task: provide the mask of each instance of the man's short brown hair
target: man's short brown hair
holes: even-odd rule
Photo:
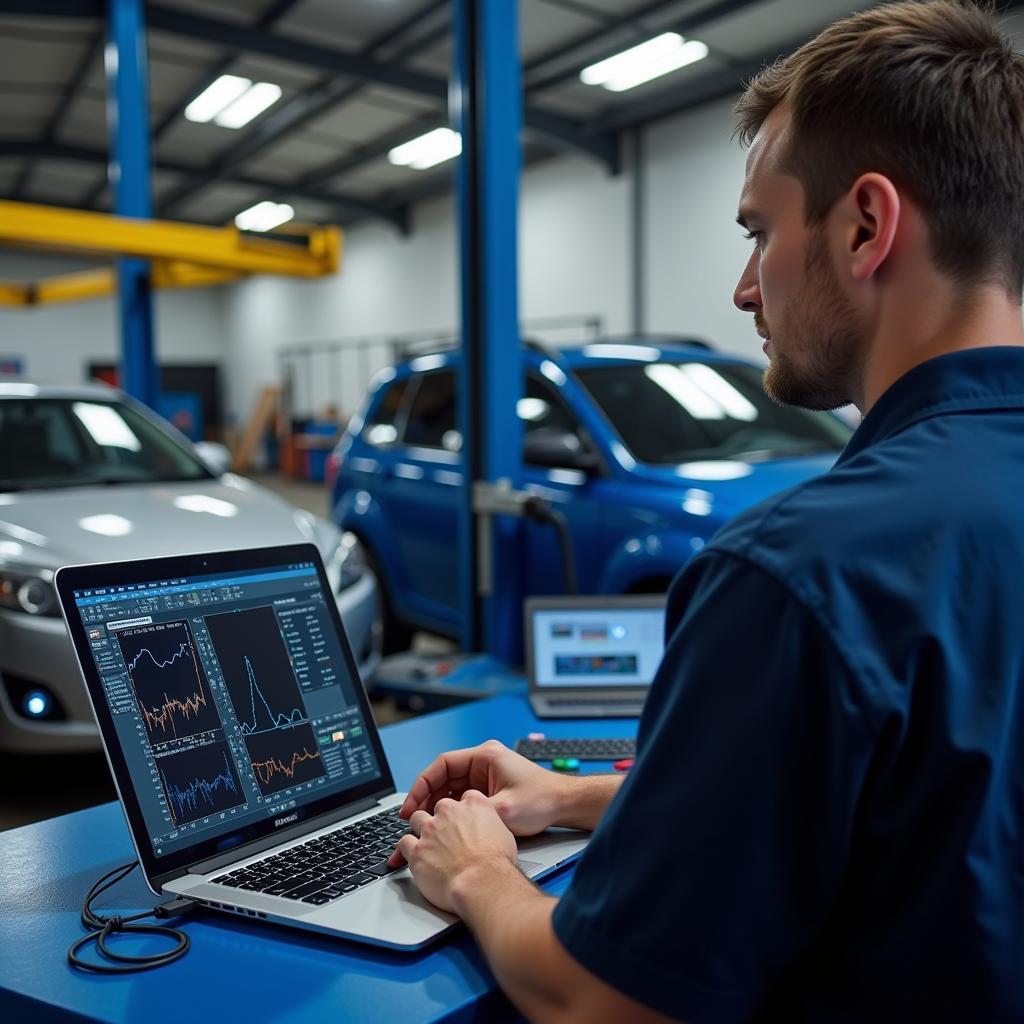
[[[736,107],[737,135],[748,145],[771,110],[783,102],[790,109],[792,132],[780,166],[800,180],[806,192],[806,220],[820,224],[835,202],[863,172],[876,171],[889,177],[921,210],[929,226],[933,258],[940,269],[964,284],[999,282],[1018,298],[1024,286],[1024,59],[996,26],[990,13],[974,4],[952,0],[889,3],[839,20],[787,58],[765,68],[750,84]]]

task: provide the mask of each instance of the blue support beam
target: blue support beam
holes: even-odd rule
[[[518,483],[522,475],[522,427],[516,411],[524,383],[518,321],[517,254],[518,193],[521,159],[522,88],[518,41],[518,5],[502,0],[453,0],[457,50],[450,98],[453,127],[462,134],[463,149],[457,174],[461,284],[462,367],[459,391],[460,427],[463,439],[463,486],[460,518],[461,616],[460,638],[464,651],[481,650],[511,663],[521,656],[522,589],[519,521],[500,515],[478,519],[473,502],[476,481]]]
[[[105,61],[108,95],[108,125],[111,133],[109,175],[116,215],[144,219],[152,218],[148,106],[148,72],[143,0],[108,0]],[[125,391],[152,408],[158,405],[159,379],[155,353],[153,311],[148,261],[124,258],[117,264],[121,337],[121,386]]]

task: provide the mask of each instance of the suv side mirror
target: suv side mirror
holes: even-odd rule
[[[578,435],[572,432],[551,428],[540,428],[527,434],[524,440],[524,460],[527,464],[555,468],[573,469],[593,474],[599,469],[600,463],[597,455],[587,449]]]

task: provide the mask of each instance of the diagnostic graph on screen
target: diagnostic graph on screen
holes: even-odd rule
[[[192,747],[173,754],[157,758],[157,764],[171,816],[176,827],[229,810],[245,802],[244,793],[226,743],[219,741],[207,745]]]
[[[207,616],[205,620],[241,730],[257,784],[263,796],[324,776],[325,770],[275,614],[268,606]]]
[[[220,665],[232,704],[244,735],[291,727],[307,720],[307,715],[274,612],[267,606],[247,610],[206,616],[205,622]]]
[[[181,620],[126,629],[116,635],[151,744],[157,744],[221,728],[220,717],[211,696],[206,676],[196,653],[192,635],[187,621]]]
[[[285,789],[323,777],[326,773],[315,736],[310,725],[303,724],[249,735],[244,740],[249,756],[255,779],[261,793],[265,797]]]

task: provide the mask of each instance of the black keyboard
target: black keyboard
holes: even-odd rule
[[[521,739],[516,742],[515,748],[517,752],[533,761],[548,761],[558,758],[576,758],[580,760],[615,760],[635,756],[635,739],[595,738],[587,739],[557,738],[539,740]]]
[[[291,847],[268,858],[213,878],[214,883],[249,891],[255,891],[315,905],[322,905],[346,895],[395,871],[386,863],[399,839],[409,831],[408,823],[398,817],[398,807],[368,817],[297,846]]]

